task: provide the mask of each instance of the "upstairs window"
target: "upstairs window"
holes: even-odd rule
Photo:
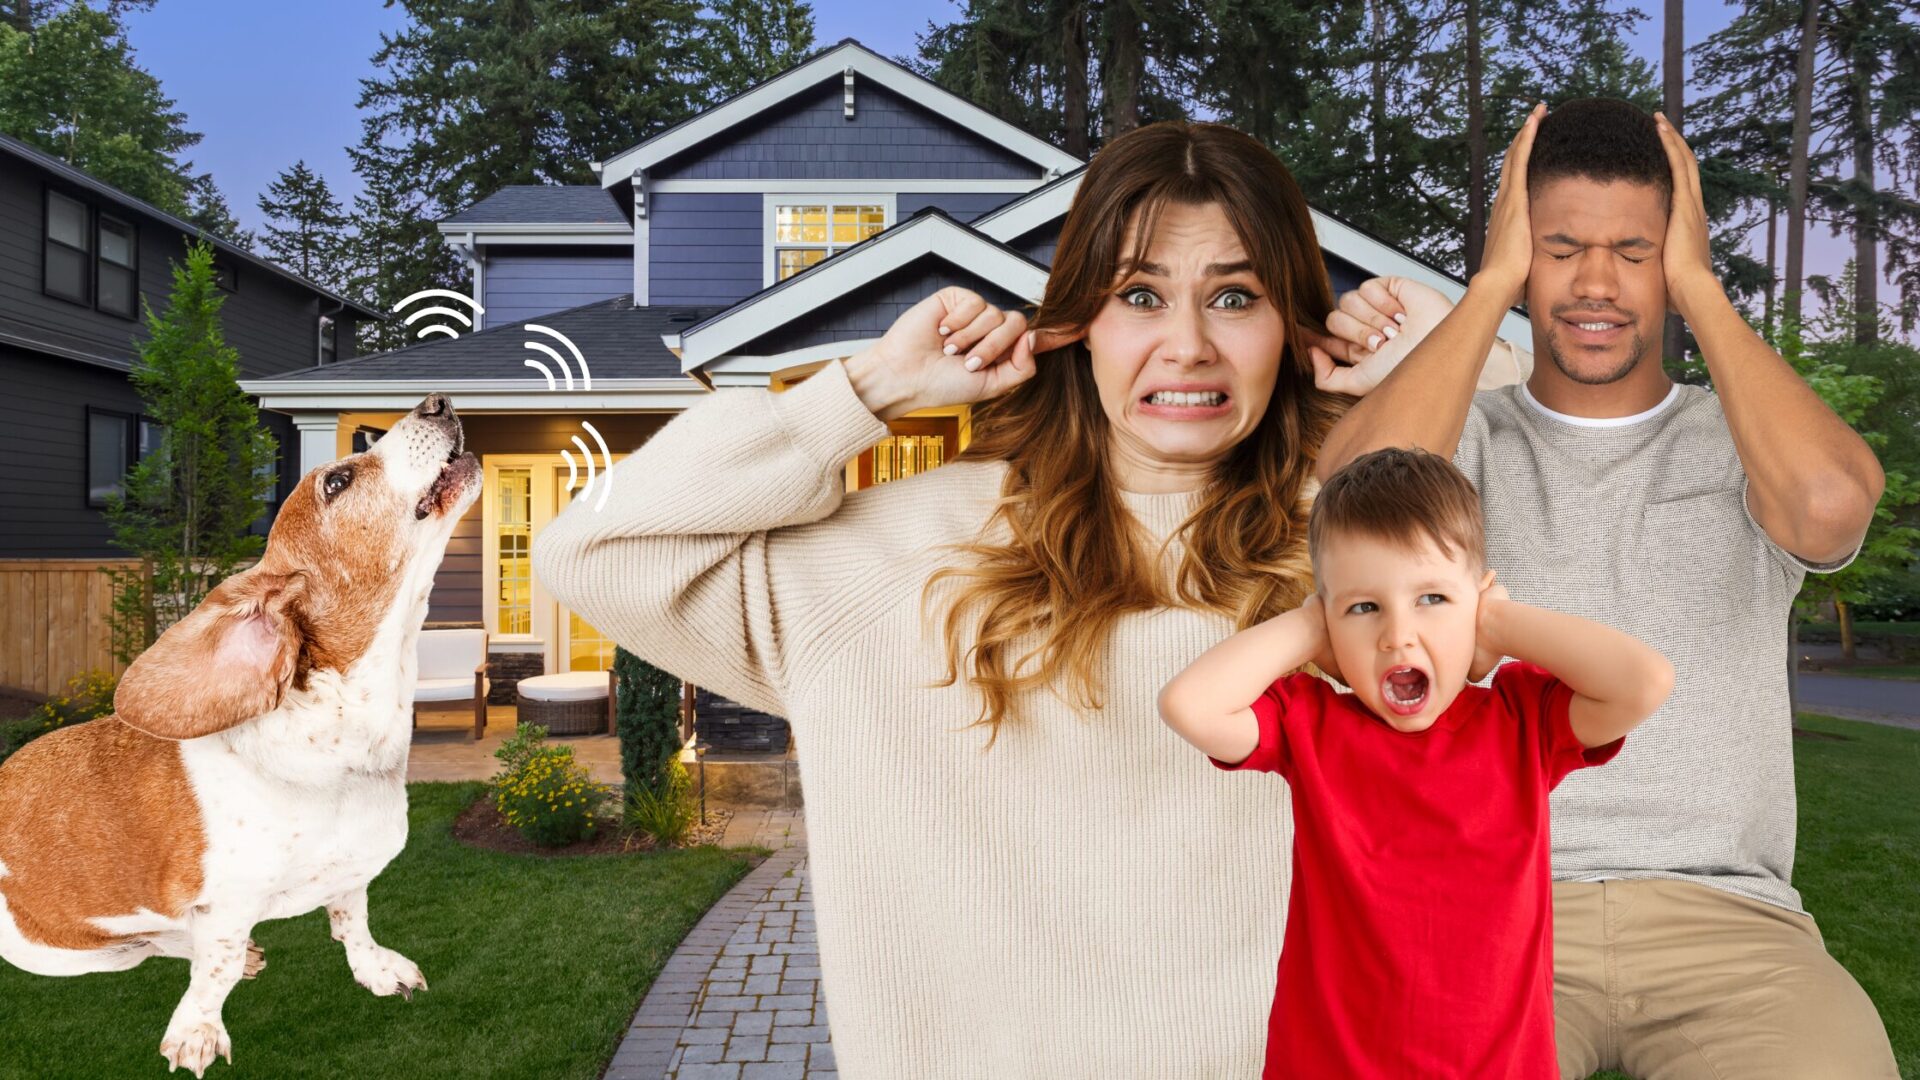
[[[92,305],[91,274],[92,250],[89,240],[89,209],[84,203],[48,189],[47,193],[44,271],[44,291],[49,295],[83,305]]]
[[[137,233],[132,225],[103,213],[98,216],[98,288],[97,305],[100,310],[128,319],[137,317]]]
[[[792,197],[777,199],[770,197],[768,205],[770,218],[769,283],[784,280],[844,249],[885,230],[891,217],[891,198],[876,201],[827,199],[815,201]]]

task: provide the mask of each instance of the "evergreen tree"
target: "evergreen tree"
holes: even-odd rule
[[[354,201],[354,232],[348,241],[347,293],[377,311],[392,312],[399,301],[423,288],[447,288],[465,292],[470,288],[470,275],[451,249],[444,244],[434,228],[435,219],[443,214],[420,188],[409,181],[400,153],[363,140],[362,146],[348,149],[364,188]],[[359,351],[364,355],[412,345],[407,326],[399,318],[383,322],[364,320],[357,327]]]
[[[743,91],[777,73],[804,61],[814,48],[814,27],[811,6],[796,0],[712,0],[701,18],[695,41],[701,58],[696,68],[702,81],[700,92],[710,104]]]
[[[330,290],[340,290],[345,269],[347,220],[323,177],[313,172],[301,160],[280,173],[257,202],[267,221],[263,246],[269,258]]]
[[[116,584],[114,651],[127,663],[167,627],[192,611],[212,587],[262,551],[264,541],[248,529],[264,510],[274,488],[275,440],[259,425],[257,409],[238,385],[238,353],[225,343],[219,316],[225,297],[213,283],[211,248],[203,242],[190,245],[185,263],[174,263],[172,291],[163,314],[145,304],[148,336],[141,346],[131,375],[146,412],[161,428],[159,446],[127,473],[123,494],[111,498],[107,514],[115,545],[142,559],[149,578],[136,571],[106,571]]]

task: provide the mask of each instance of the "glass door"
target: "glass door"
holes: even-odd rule
[[[558,671],[607,671],[613,664],[614,642],[574,612],[555,601],[556,617],[555,624],[558,629],[559,647],[555,654],[556,666]],[[555,515],[570,504],[578,490],[567,488],[567,470],[560,467],[555,470],[553,489],[556,495]]]

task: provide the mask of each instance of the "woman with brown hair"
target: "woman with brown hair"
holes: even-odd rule
[[[1218,125],[1164,122],[1119,137],[1093,160],[1067,217],[1035,329],[962,288],[945,289],[907,311],[872,349],[825,366],[788,392],[725,391],[674,419],[616,469],[605,509],[571,507],[535,540],[534,569],[559,600],[647,661],[735,700],[791,720],[806,792],[810,867],[837,1060],[850,1078],[1255,1076],[1286,903],[1290,830],[1283,790],[1216,774],[1157,721],[1154,698],[1164,681],[1221,638],[1297,605],[1311,587],[1305,540],[1314,453],[1347,399],[1316,386],[1308,342],[1351,358],[1349,347],[1318,335],[1334,304],[1306,203],[1287,170],[1252,138]],[[975,402],[972,445],[947,466],[846,495],[844,463],[889,434],[884,421],[917,409]]]

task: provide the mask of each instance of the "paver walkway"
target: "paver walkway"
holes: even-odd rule
[[[606,1073],[605,1080],[838,1080],[821,981],[806,861],[804,825],[800,810],[738,810],[722,844],[756,844],[775,852],[722,898],[687,936],[654,983]]]

